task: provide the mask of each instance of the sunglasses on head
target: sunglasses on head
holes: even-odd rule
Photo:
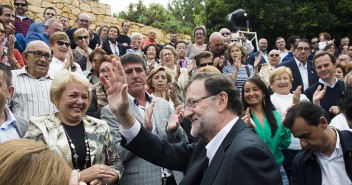
[[[14,3],[15,6],[19,6],[26,7],[28,5],[24,3]]]
[[[56,41],[56,44],[59,46],[67,45],[65,46],[68,47],[70,46],[70,43],[69,42],[65,42],[61,40],[57,40],[59,41]]]
[[[84,36],[79,36],[78,35],[77,40],[88,39],[90,37],[86,35]]]
[[[270,54],[270,57],[275,57],[273,56],[278,57],[279,57],[279,54]]]

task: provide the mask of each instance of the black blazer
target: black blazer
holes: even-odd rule
[[[273,184],[278,185],[282,184],[281,176],[277,165],[270,151],[266,145],[257,135],[253,129],[248,127],[240,118],[232,128],[221,144],[209,166],[205,147],[208,143],[201,139],[196,143],[188,144],[184,143],[172,144],[161,140],[142,127],[137,136],[127,145],[124,137],[122,140],[121,145],[142,158],[154,164],[174,170],[184,171],[185,175],[180,184],[181,185],[259,185],[264,185]]]
[[[114,54],[111,49],[110,47],[109,40],[104,40],[102,45],[102,49],[108,54],[106,55]],[[117,46],[119,50],[119,56],[123,56],[126,52],[125,49],[121,43],[117,42]]]
[[[279,63],[279,67],[282,66],[284,66],[290,68],[293,76],[292,87],[291,91],[294,91],[299,85],[303,86],[301,90],[303,94],[304,90],[302,78],[299,69],[294,59],[293,60],[287,61],[280,64]],[[307,66],[308,76],[309,86],[311,86],[317,82],[318,82],[319,78],[316,73],[315,68],[314,70],[312,62],[308,61],[307,62]],[[307,86],[306,88],[308,88]]]

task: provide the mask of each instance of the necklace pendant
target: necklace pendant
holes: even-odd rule
[[[75,153],[73,157],[77,160],[78,159],[78,155],[76,154]]]
[[[70,145],[72,149],[75,149],[75,146],[72,142]]]

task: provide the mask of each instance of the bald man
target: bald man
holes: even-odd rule
[[[210,51],[213,55],[213,60],[214,66],[218,68],[221,72],[226,60],[224,54],[226,50],[223,48],[224,40],[224,39],[221,33],[219,32],[214,32],[210,35],[209,40],[209,41],[206,48],[206,51]]]
[[[82,13],[77,16],[77,22],[78,28],[72,28],[67,30],[66,33],[69,36],[72,50],[73,49],[75,49],[77,45],[74,40],[73,33],[79,28],[83,28],[88,30],[90,38],[89,47],[94,50],[98,44],[99,45],[100,45],[100,41],[99,36],[95,33],[93,29],[90,29],[91,21],[91,19],[89,15],[85,13]]]

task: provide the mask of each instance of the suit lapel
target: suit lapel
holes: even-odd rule
[[[310,86],[316,83],[317,82],[316,79],[317,79],[316,77],[317,75],[315,74],[316,72],[313,67],[311,62],[307,61],[307,65],[308,75],[309,86]]]
[[[228,147],[232,144],[234,139],[237,134],[247,127],[247,125],[239,118],[238,120],[224,139],[222,143],[219,147],[214,156],[205,174],[201,184],[204,185],[209,185],[213,184],[213,182],[221,166],[226,155],[226,151]]]
[[[200,155],[198,157],[191,165],[185,174],[185,175],[181,182],[180,181],[180,185],[198,185],[202,181],[203,175],[203,169],[208,165],[207,161],[208,162],[206,154],[206,149],[204,148]]]
[[[138,108],[134,103],[130,101],[129,104],[129,108],[133,116],[143,125],[144,125],[144,119],[140,112]]]

